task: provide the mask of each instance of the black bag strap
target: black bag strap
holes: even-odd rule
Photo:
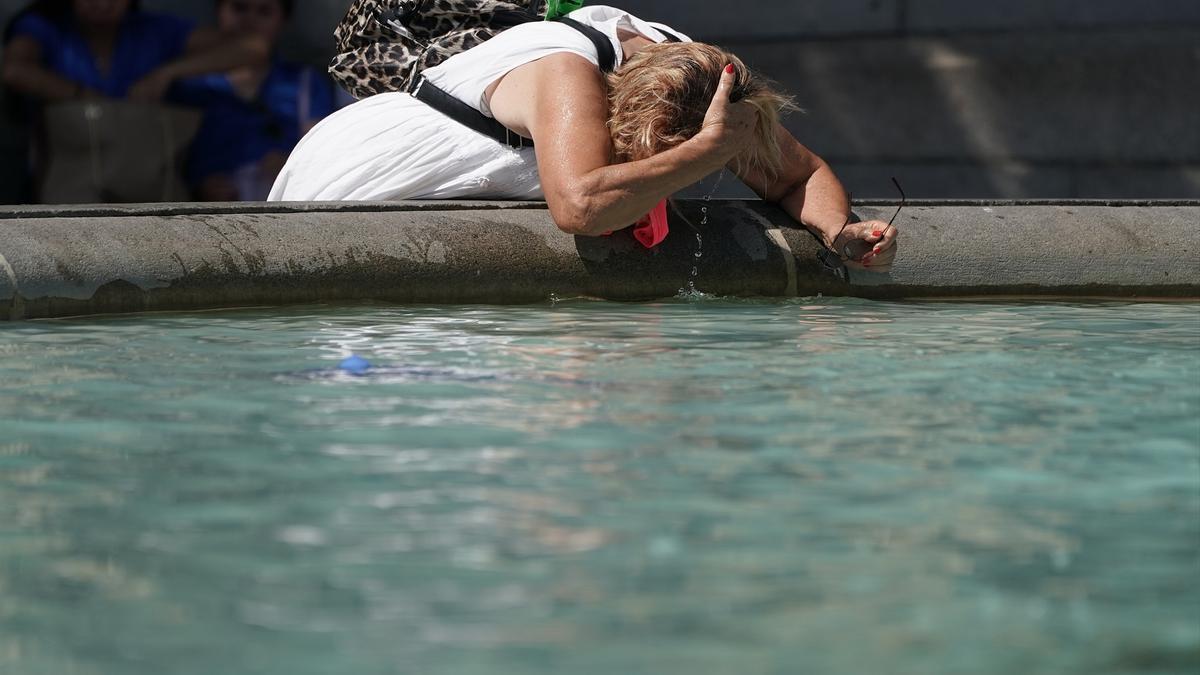
[[[513,132],[498,121],[454,97],[422,77],[418,82],[415,90],[411,92],[412,96],[459,123],[483,135],[517,149],[533,146],[533,141]]]
[[[493,118],[486,115],[434,85],[422,77],[416,83],[415,87],[411,92],[412,96],[463,125],[483,135],[514,148],[531,148],[535,145],[532,140],[515,133]],[[588,38],[596,48],[601,70],[606,73],[612,72],[616,66],[616,53],[611,41],[605,34],[597,29],[567,17],[553,19],[573,28]]]
[[[669,43],[679,43],[683,40],[676,34],[660,26],[654,26],[654,28],[664,35]]]
[[[553,19],[577,30],[590,40],[596,48],[600,69],[605,73],[612,73],[616,67],[616,55],[611,40],[602,32],[595,28],[568,17],[563,16]]]

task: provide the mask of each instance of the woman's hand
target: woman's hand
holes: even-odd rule
[[[888,225],[885,221],[873,220],[848,224],[832,242],[828,242],[830,248],[845,259],[847,266],[878,272],[888,272],[896,255],[896,240],[899,230],[893,225]]]
[[[542,186],[551,216],[563,232],[593,237],[629,226],[650,212],[662,199],[691,185],[725,165],[726,161],[713,156],[715,145],[697,135],[675,147],[644,159],[613,164],[613,145],[607,124],[609,116],[606,85],[595,64],[575,54],[563,53],[549,56],[511,70],[495,87],[489,104],[496,119],[515,132],[528,131],[533,139]],[[717,109],[714,125],[704,137],[723,138],[728,121]]]
[[[798,142],[793,135],[780,125],[775,129],[782,153],[782,166],[778,174],[768,174],[755,167],[733,167],[739,177],[764,200],[776,203],[794,219],[820,239],[823,244],[852,268],[878,272],[889,272],[896,256],[897,228],[885,222],[876,220],[852,223],[848,222],[850,210],[848,195],[828,164],[820,157]]]
[[[130,100],[145,103],[156,103],[161,102],[165,95],[167,90],[175,79],[169,68],[165,66],[154,70],[130,86],[127,96]]]
[[[730,161],[753,142],[753,136],[758,120],[757,111],[751,104],[743,102],[734,103],[730,101],[735,81],[734,69],[731,64],[722,73],[716,90],[697,137],[706,140],[711,147],[711,152],[724,163]]]

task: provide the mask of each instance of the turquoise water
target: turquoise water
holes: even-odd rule
[[[1200,666],[1200,310],[1196,304],[912,304],[814,299],[796,302],[684,302],[632,305],[580,301],[533,307],[340,307],[99,318],[0,325],[0,671],[6,674],[413,673],[1194,673]],[[331,370],[352,351],[380,367],[362,378]]]

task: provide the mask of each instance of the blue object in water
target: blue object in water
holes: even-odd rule
[[[352,355],[340,361],[338,368],[343,371],[356,375],[365,373],[372,365],[365,359],[356,355]]]
[[[252,671],[268,675],[387,672],[402,658],[407,671],[445,675],[485,661],[499,675],[598,671],[597,663],[674,675],[747,671],[745,663],[791,663],[802,653],[809,672],[1192,673],[1200,650],[1200,587],[1195,584],[1200,518],[1200,305],[1188,303],[895,303],[846,298],[734,301],[690,298],[651,304],[574,301],[551,306],[357,305],[1,324],[0,373],[0,673],[118,672],[122,675]],[[357,346],[380,356],[360,375],[337,367]],[[576,575],[585,575],[586,603],[556,597]],[[273,368],[295,363],[315,369],[267,378]],[[162,620],[180,610],[188,630]]]

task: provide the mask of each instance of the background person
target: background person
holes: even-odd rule
[[[186,19],[140,11],[137,0],[37,0],[16,16],[6,29],[3,65],[0,72],[8,94],[16,93],[18,105],[9,107],[33,133],[28,167],[34,173],[38,200],[59,203],[181,200],[189,197],[181,175],[183,158],[199,123],[199,112],[162,104],[198,103],[186,93],[188,77],[267,61],[270,44],[256,35],[231,39],[214,28],[197,27]]]
[[[270,45],[265,38],[248,35],[232,40],[213,27],[198,27],[183,18],[141,11],[137,0],[35,0],[9,24],[5,37],[4,62],[0,75],[7,87],[33,100],[43,102],[63,101],[89,97],[128,98],[132,100],[154,102],[162,100],[176,82],[189,77],[268,61]]]
[[[327,78],[312,67],[283,61],[276,56],[266,63],[238,68],[206,77],[205,84],[211,92],[203,123],[193,143],[188,166],[188,177],[198,199],[208,201],[264,200],[289,153],[303,135],[319,120],[335,109],[333,86]],[[294,0],[216,0],[217,29],[232,39],[252,35],[266,41],[274,53],[281,34],[294,9]]]

